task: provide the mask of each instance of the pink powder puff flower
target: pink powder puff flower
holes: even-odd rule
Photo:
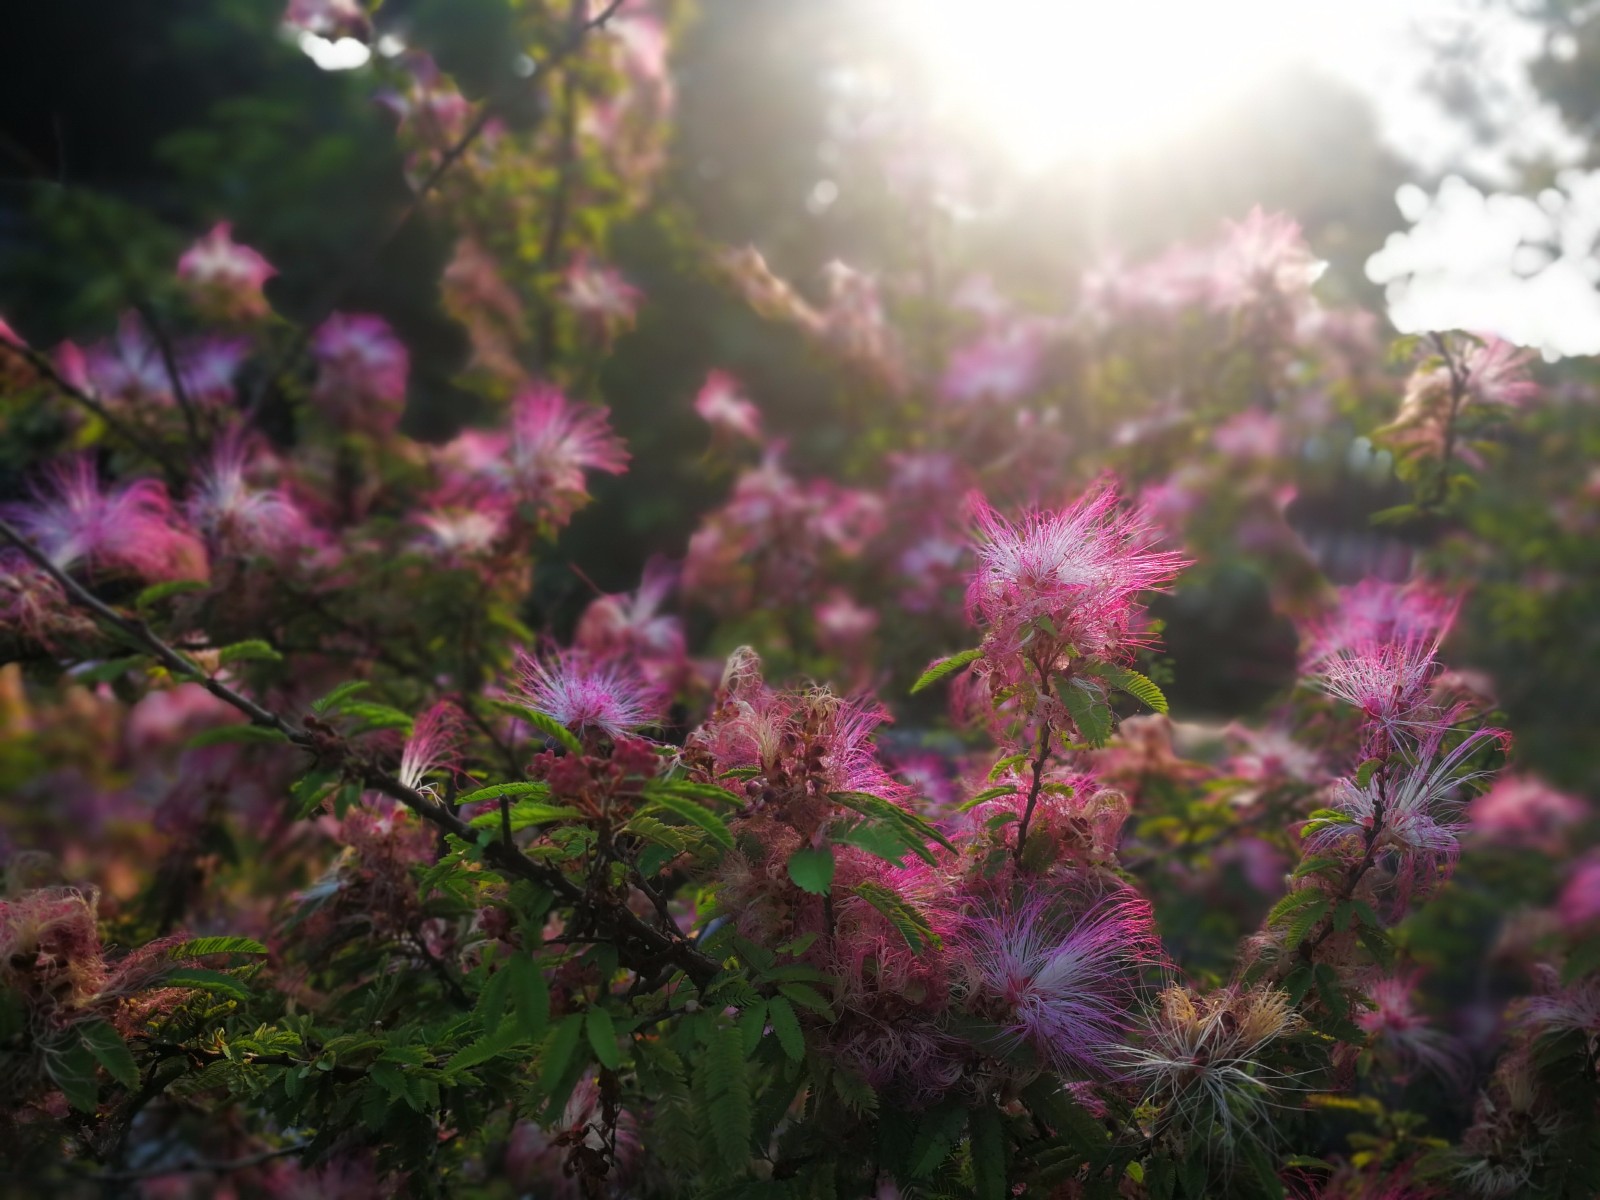
[[[334,313],[312,335],[311,350],[318,363],[318,376],[311,392],[311,401],[341,427],[371,433],[386,433],[394,429],[404,411],[410,364],[409,353],[385,319],[374,315]]]
[[[712,370],[693,402],[695,410],[719,435],[729,438],[743,438],[758,444],[762,441],[760,410],[744,395],[738,381],[729,373],[719,370]]]
[[[424,552],[452,562],[459,562],[489,554],[504,535],[507,520],[504,514],[493,509],[446,508],[419,514],[413,520],[425,530],[418,545]]]
[[[899,391],[905,384],[905,370],[899,345],[884,310],[876,278],[835,259],[824,267],[823,273],[829,299],[828,307],[821,315],[820,337],[853,364],[865,371],[890,391]]]
[[[278,273],[258,251],[232,241],[230,222],[220,222],[193,244],[179,258],[177,277],[192,293],[201,307],[226,319],[251,320],[264,317],[270,312],[261,288],[266,280]]]
[[[1491,335],[1480,345],[1474,345],[1461,356],[1460,368],[1465,376],[1468,389],[1474,399],[1481,403],[1494,404],[1515,408],[1538,396],[1540,389],[1527,375],[1527,365],[1537,357],[1533,351],[1521,348]]]
[[[1139,607],[1135,599],[1140,592],[1167,586],[1187,562],[1179,553],[1152,550],[1156,536],[1141,510],[1120,509],[1114,483],[1098,483],[1071,506],[1055,512],[1032,510],[1015,523],[1002,516],[977,493],[970,498],[979,535],[978,567],[967,592],[968,615],[988,628],[986,659],[999,662],[1020,657],[1029,636],[1047,619],[1055,629],[1047,642],[1053,657],[1072,647],[1085,656],[1110,658],[1145,640],[1136,632]]]
[[[348,37],[363,39],[370,34],[370,21],[360,0],[289,0],[283,19],[284,24],[318,36],[333,39]]]
[[[1118,892],[1078,907],[1056,895],[1032,894],[1011,910],[980,913],[967,918],[957,943],[961,985],[967,1007],[996,1019],[1012,1043],[1030,1047],[1051,1069],[1070,1075],[1111,1073],[1111,1050],[1127,1040],[1138,995],[1140,968],[1161,959],[1149,904],[1132,892]]]
[[[127,573],[149,582],[206,578],[205,553],[197,540],[179,524],[164,486],[158,481],[140,478],[110,492],[103,486],[89,457],[79,456],[50,468],[44,486],[34,488],[35,503],[6,505],[6,516],[61,570],[83,565],[90,573]]]
[[[1448,752],[1440,753],[1441,732],[1429,733],[1412,760],[1390,776],[1378,771],[1363,787],[1348,778],[1337,783],[1328,805],[1349,817],[1350,822],[1321,824],[1305,839],[1309,854],[1341,854],[1361,856],[1376,825],[1375,853],[1393,858],[1392,888],[1398,909],[1414,894],[1425,894],[1448,877],[1459,855],[1458,836],[1464,826],[1454,820],[1461,808],[1457,796],[1463,787],[1490,774],[1487,770],[1461,771],[1467,759],[1493,741],[1505,748],[1510,738],[1504,731],[1486,728],[1473,731]]]
[[[1308,662],[1369,643],[1395,641],[1441,641],[1448,633],[1459,611],[1460,599],[1421,579],[1402,585],[1369,578],[1358,585],[1339,588],[1339,602],[1333,613],[1307,627]]]
[[[630,455],[609,426],[607,409],[574,404],[553,386],[537,385],[520,393],[512,402],[510,432],[468,431],[440,450],[440,464],[455,475],[444,486],[447,496],[480,505],[486,500],[520,502],[536,510],[543,519],[564,522],[588,499],[585,472],[593,469],[619,475],[626,470]]]
[[[639,588],[635,592],[599,596],[586,608],[574,632],[574,646],[598,658],[632,659],[643,667],[652,664],[680,667],[685,663],[686,643],[681,619],[660,611],[677,580],[677,568],[662,558],[653,558],[645,564]]]
[[[615,662],[597,662],[580,653],[569,651],[539,658],[520,653],[518,661],[519,682],[515,694],[519,700],[580,735],[603,734],[612,740],[655,724],[660,715],[660,701],[651,688],[630,666]]]
[[[629,284],[617,269],[593,264],[586,253],[580,253],[566,268],[561,295],[565,304],[584,321],[607,336],[632,326],[644,293]]]
[[[1224,310],[1235,310],[1250,304],[1276,300],[1286,301],[1298,307],[1310,301],[1310,287],[1327,269],[1327,263],[1316,258],[1305,243],[1299,224],[1283,214],[1268,215],[1257,205],[1240,223],[1227,222],[1225,238],[1214,253],[1212,305]]]
[[[1554,789],[1541,779],[1531,774],[1510,774],[1500,777],[1489,790],[1475,799],[1469,808],[1469,821],[1474,831],[1497,842],[1541,847],[1554,852],[1560,849],[1560,833],[1588,816],[1588,806],[1580,799]]]
[[[1369,735],[1368,748],[1377,756],[1388,752],[1401,734],[1414,734],[1438,725],[1438,715],[1430,700],[1431,685],[1438,672],[1437,641],[1411,640],[1367,643],[1341,651],[1321,661],[1310,680],[1319,690],[1360,710]]]
[[[178,404],[177,393],[165,354],[141,317],[131,311],[121,316],[116,334],[81,351],[65,342],[60,353],[63,375],[74,384],[105,398],[132,404],[145,403],[168,409]],[[170,348],[185,399],[201,408],[217,408],[234,398],[234,378],[249,352],[249,344],[244,339],[210,336],[175,341]]]
[[[396,777],[405,787],[431,794],[431,789],[423,782],[430,773],[443,769],[453,770],[460,753],[462,735],[461,712],[449,701],[440,701],[415,720],[412,731],[405,741]]]
[[[1562,889],[1557,905],[1557,910],[1563,923],[1571,930],[1578,930],[1600,923],[1600,852],[1592,852],[1573,867]]]
[[[1427,1016],[1417,1011],[1413,1002],[1419,971],[1411,971],[1391,977],[1371,980],[1362,988],[1374,1008],[1357,1010],[1355,1022],[1368,1033],[1374,1048],[1394,1059],[1401,1080],[1420,1069],[1458,1085],[1465,1081],[1467,1066],[1462,1049],[1455,1040],[1435,1027]]]
[[[584,471],[600,471],[614,475],[625,473],[630,457],[622,441],[610,429],[607,409],[576,405],[554,388],[542,387],[527,391],[514,402],[513,429],[510,451],[511,470],[523,494],[550,505],[557,513],[568,514],[586,494]]]
[[[318,543],[318,535],[294,500],[280,489],[253,487],[246,479],[247,468],[260,451],[246,438],[231,436],[219,440],[210,461],[200,471],[186,506],[189,519],[210,544],[226,554],[287,558]]]
[[[1045,347],[1045,328],[1037,322],[1014,322],[995,330],[986,331],[979,339],[954,351],[938,388],[945,399],[963,406],[981,402],[1010,403],[1025,397],[1037,385]]]
[[[1222,454],[1239,461],[1261,460],[1272,461],[1282,454],[1284,435],[1282,423],[1277,414],[1254,411],[1246,411],[1235,415],[1216,427],[1212,438],[1213,444]]]
[[[817,642],[822,649],[831,654],[859,657],[866,643],[879,626],[879,615],[876,610],[860,605],[843,590],[835,588],[813,608]]]
[[[1045,346],[1045,326],[1039,321],[1014,321],[1008,325],[987,331],[976,340],[953,351],[939,388],[945,399],[957,404],[968,405],[980,402],[1009,403],[1025,397],[1038,383]]]

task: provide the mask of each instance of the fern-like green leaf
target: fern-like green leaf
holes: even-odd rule
[[[1105,665],[1096,670],[1096,675],[1114,687],[1144,704],[1157,713],[1165,714],[1169,712],[1169,704],[1164,694],[1158,686],[1146,676],[1136,670],[1115,666]]]
[[[981,649],[974,648],[962,651],[934,662],[919,676],[910,689],[910,694],[916,694],[950,675],[981,657]]]
[[[582,744],[572,732],[549,715],[524,705],[504,700],[494,700],[493,706],[510,713],[556,742],[571,754],[582,754]]]
[[[651,796],[650,809],[663,809],[683,818],[707,833],[716,843],[726,849],[731,849],[734,844],[733,835],[721,817],[693,800],[671,793],[658,793]]]
[[[856,885],[853,892],[884,915],[902,936],[915,954],[919,955],[930,946],[940,946],[940,940],[925,916],[889,889],[874,882],[868,881]]]
[[[104,1021],[97,1020],[78,1026],[78,1034],[95,1058],[120,1085],[131,1091],[140,1086],[140,1074],[134,1058],[119,1033]]]
[[[736,1178],[743,1175],[748,1165],[752,1127],[751,1092],[744,1049],[744,1036],[735,1025],[715,1025],[707,1035],[704,1051],[696,1065],[696,1092],[718,1161],[725,1174]]]
[[[241,936],[215,936],[187,940],[168,951],[170,957],[180,959],[220,954],[245,954],[258,955],[267,953],[267,947],[259,941]]]

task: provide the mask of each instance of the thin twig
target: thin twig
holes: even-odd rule
[[[28,364],[58,390],[100,419],[107,427],[134,448],[149,457],[167,473],[170,482],[181,485],[186,475],[158,444],[149,441],[131,425],[112,413],[99,399],[67,380],[48,357],[31,347],[0,336],[0,349]]]
[[[311,1141],[303,1141],[235,1159],[218,1161],[189,1159],[132,1170],[95,1173],[87,1177],[93,1181],[108,1183],[123,1183],[157,1178],[175,1174],[227,1174],[300,1153],[310,1145]]]
[[[136,300],[135,307],[157,347],[162,359],[176,402],[182,413],[191,447],[197,450],[202,446],[193,403],[183,380],[172,342],[150,304]]]

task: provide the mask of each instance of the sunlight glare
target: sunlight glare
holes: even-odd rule
[[[917,49],[932,78],[935,102],[959,121],[1000,140],[1022,166],[1036,166],[1071,158],[1099,158],[1146,150],[1175,138],[1265,77],[1305,56],[1319,60],[1358,53],[1365,22],[1348,19],[1361,2],[1344,5],[1273,0],[1020,0],[985,5],[968,0],[895,0],[890,12],[895,34]]]

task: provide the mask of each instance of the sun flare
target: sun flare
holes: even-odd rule
[[[1324,65],[1356,53],[1374,7],[1361,1],[1335,6],[1312,0],[1288,5],[1280,0],[1143,0],[1015,0],[1003,5],[980,5],[968,0],[897,0],[890,11],[896,35],[918,51],[932,79],[935,103],[949,116],[998,139],[1023,165],[1106,156],[1147,149],[1178,137],[1269,74],[1301,60]]]

